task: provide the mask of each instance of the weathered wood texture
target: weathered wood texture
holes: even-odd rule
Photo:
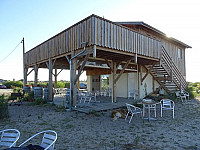
[[[160,36],[162,35],[156,34],[156,33],[144,28],[139,27],[139,30],[134,28],[134,30],[140,31],[138,32],[140,33],[156,39],[161,41],[162,44],[171,57],[171,58],[181,72],[183,76],[186,76],[185,57],[185,46],[181,45],[178,43],[172,40],[172,39],[165,36]],[[179,50],[177,49],[180,49],[180,55],[179,52],[178,53]],[[133,30],[133,27],[132,28]]]
[[[138,55],[151,57],[154,58],[160,58],[161,50],[161,42],[158,40],[149,37],[134,31],[131,29],[114,23],[110,21],[94,15],[92,15],[79,22],[58,34],[46,41],[25,53],[25,64],[28,66],[46,60],[50,57],[56,57],[75,50],[83,48],[81,44],[83,42],[87,42],[87,46],[96,45],[109,48],[116,50],[116,54],[120,51],[124,51],[132,53],[137,53]]]
[[[186,76],[185,58],[185,48],[181,47],[177,45],[166,41],[162,41],[162,45],[166,48],[165,49],[169,54],[171,58],[181,72],[183,76]]]

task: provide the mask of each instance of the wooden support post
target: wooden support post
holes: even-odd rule
[[[54,87],[56,90],[57,86],[57,79],[58,73],[57,72],[57,68],[55,68],[55,74],[54,76],[55,80]]]
[[[34,66],[34,73],[35,71],[34,78],[34,86],[36,87],[38,83],[38,67],[36,63]]]
[[[71,64],[70,79],[70,83],[71,97],[70,95],[71,99],[71,106],[76,106],[76,85],[75,81],[76,73],[76,58],[75,58],[71,60]],[[72,55],[73,57],[73,54]]]
[[[79,72],[78,70],[78,74],[79,75],[75,76],[75,83],[76,83],[81,74],[86,63],[88,59],[89,55],[89,52],[85,57],[81,66],[80,67]]]
[[[154,93],[155,89],[155,81],[153,76],[152,81],[152,90]]]
[[[80,86],[80,81],[78,77],[78,81],[77,86],[79,92]]]
[[[24,90],[26,83],[27,85],[27,75],[28,77],[27,71],[28,73],[28,68],[26,67],[24,67],[24,77],[23,84],[23,88]]]
[[[113,70],[111,76],[112,74],[112,103],[115,102],[116,102],[116,85],[115,78],[117,69],[116,66],[116,62],[114,61],[112,61],[112,66]]]
[[[140,72],[139,70],[140,76],[140,81],[141,85],[143,85],[142,78],[142,65],[138,65],[141,67],[139,68]]]
[[[131,60],[128,60],[127,62],[123,67],[118,76],[116,73],[117,73],[117,70],[119,66],[119,65],[122,63],[118,61],[118,62],[112,60],[111,64],[106,58],[105,61],[108,66],[109,68],[110,66],[111,73],[112,81],[111,85],[112,83],[112,103],[115,102],[116,102],[116,84],[119,79],[125,70],[128,66],[130,64]]]
[[[138,99],[140,99],[140,79],[141,65],[139,63],[137,66],[137,78],[138,84],[137,82],[138,88]]]
[[[53,92],[52,94],[53,90],[52,85],[52,68],[53,70],[52,64],[52,60],[49,56],[49,61],[48,65],[49,71],[49,78],[48,91],[49,92],[48,97],[48,101],[53,101],[53,94],[52,96]]]

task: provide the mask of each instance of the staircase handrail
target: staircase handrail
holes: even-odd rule
[[[170,56],[164,47],[163,45],[162,47],[162,51],[161,64],[168,74],[169,75],[172,77],[173,83],[174,81],[176,85],[181,89],[185,89],[187,87],[187,83],[182,74],[175,64]]]

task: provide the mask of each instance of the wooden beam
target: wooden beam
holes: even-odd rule
[[[77,64],[77,70],[79,68],[84,59],[85,58],[80,58]]]
[[[146,74],[144,76],[141,80],[141,84],[142,83],[151,71],[153,68],[155,64],[154,64],[148,69],[144,66],[143,66],[146,70]]]
[[[28,69],[25,65],[24,67],[24,73],[23,71],[24,75],[23,84],[23,88],[24,90],[26,83],[27,85],[27,79],[28,73],[27,75]]]
[[[93,50],[93,57],[96,58],[96,45],[94,45]]]
[[[137,62],[137,52],[134,57],[136,58],[134,59],[136,64]]]
[[[90,54],[87,54],[84,59],[82,64],[78,72],[78,73],[75,78],[74,83],[76,83],[81,74],[81,72],[82,72],[85,65],[88,59],[89,55]]]
[[[34,80],[34,85],[36,88],[38,81],[38,67],[36,63],[34,66],[34,73],[35,71]]]
[[[49,70],[49,78],[48,91],[48,101],[53,101],[53,97],[52,92],[53,92],[52,81],[52,60],[53,59],[49,58],[49,62],[48,66]]]
[[[70,62],[70,60],[68,55],[66,56],[65,56],[68,62],[69,64]]]
[[[59,75],[63,70],[62,68],[58,73],[57,75]]]
[[[55,73],[54,77],[55,79],[54,88],[57,88],[57,76],[58,76],[57,72],[57,68],[55,68]]]
[[[73,75],[72,80],[73,78],[73,84],[72,82],[73,89],[72,87],[73,93],[73,98],[72,105],[75,106],[77,105],[77,94],[76,96],[77,90],[77,83],[75,81],[76,76],[76,72],[77,58],[72,59],[74,60],[70,60],[73,62],[73,66],[71,67],[73,67],[72,71]]]
[[[112,62],[111,64],[108,60],[108,59],[105,58],[105,61],[108,66],[108,68],[109,66],[112,72],[113,70]]]
[[[119,66],[122,62],[123,61],[118,61],[120,62],[117,62],[116,66],[117,70]]]
[[[116,102],[116,88],[115,77],[117,68],[116,67],[116,62],[112,61],[112,69],[113,67],[112,76],[112,103],[115,102]]]
[[[33,68],[29,73],[27,69],[26,73],[27,72],[28,72],[27,75],[27,76],[31,74],[30,73],[35,69]]]
[[[86,67],[85,65],[84,69],[86,70],[86,75],[100,75],[111,74],[112,73],[110,69],[102,68],[91,68],[91,69]],[[137,71],[131,71],[125,70],[124,73],[132,73]],[[116,73],[118,74],[122,71],[118,69]],[[86,68],[88,69],[85,69]]]
[[[132,60],[128,60],[126,64],[124,65],[122,71],[121,69],[120,73],[115,80],[115,84],[116,83],[123,73],[131,61]]]
[[[138,99],[140,99],[140,75],[141,65],[139,63],[137,66],[137,83],[138,95]]]
[[[140,79],[141,85],[143,84],[142,79],[142,66],[140,64],[140,73],[139,71],[140,75]]]

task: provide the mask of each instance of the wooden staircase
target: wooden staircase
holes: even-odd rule
[[[162,45],[162,56],[159,64],[154,65],[150,72],[151,74],[154,78],[161,86],[155,91],[157,93],[162,87],[166,92],[170,93],[173,93],[177,91],[180,91],[181,89],[185,90],[187,87],[187,83],[183,76],[177,67],[168,53]],[[145,66],[147,69],[151,67],[150,64],[149,66]]]

